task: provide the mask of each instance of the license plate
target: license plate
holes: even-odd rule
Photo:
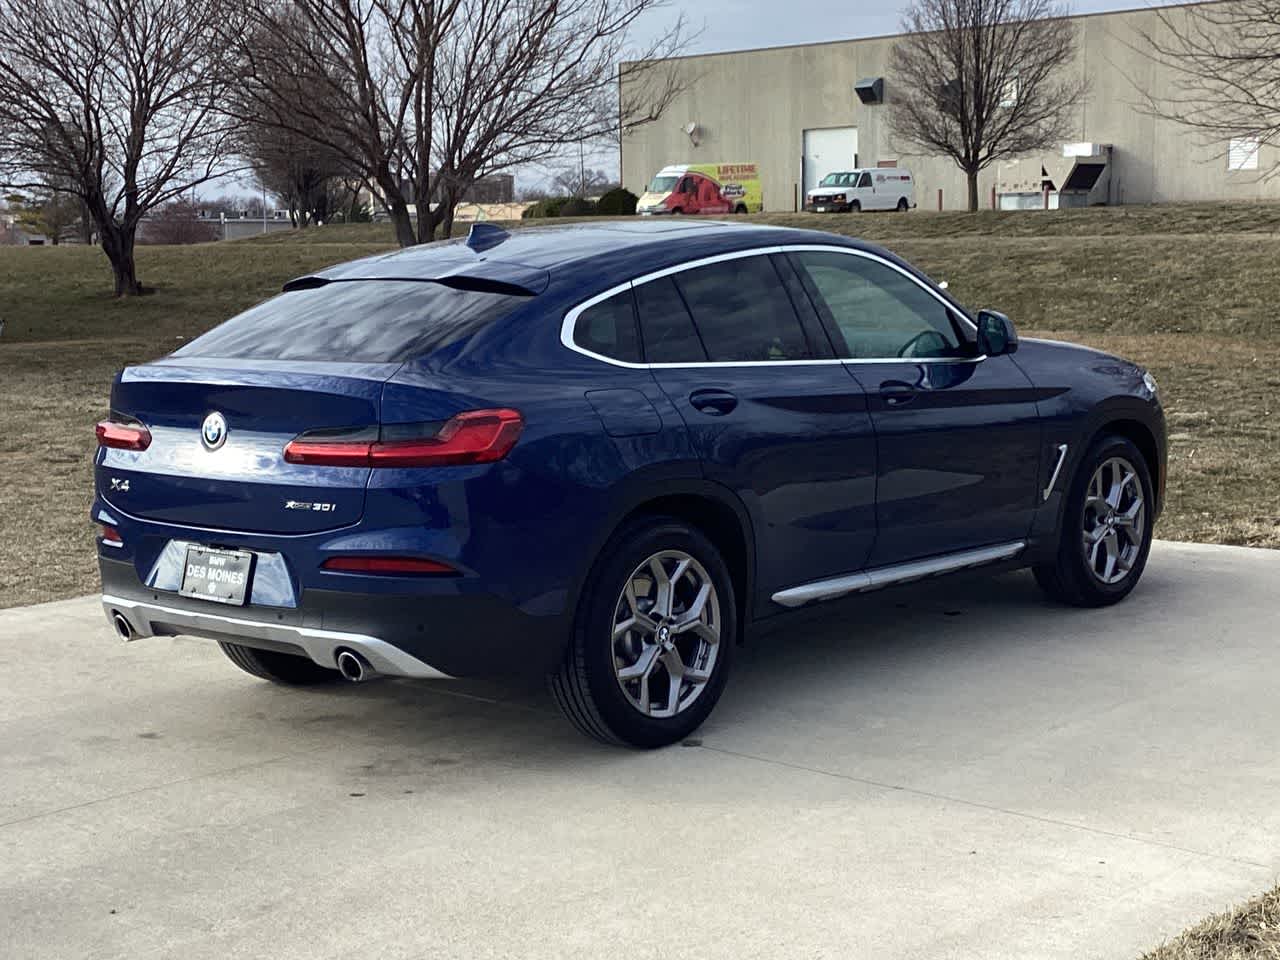
[[[816,212],[823,213],[827,212],[827,206],[816,206]]]
[[[232,605],[244,605],[248,594],[253,558],[253,553],[192,546],[187,548],[186,563],[182,581],[179,591],[179,595]]]

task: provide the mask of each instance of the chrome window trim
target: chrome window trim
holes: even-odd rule
[[[910,272],[872,252],[830,244],[786,244],[753,248],[710,256],[654,271],[614,286],[567,310],[561,325],[560,338],[562,345],[576,353],[616,367],[639,370],[757,366],[783,366],[856,364],[953,364],[982,362],[987,356],[940,358],[839,358],[792,360],[738,361],[709,361],[638,363],[611,358],[578,345],[573,336],[578,318],[587,309],[611,297],[656,279],[719,262],[749,257],[808,251],[830,252],[863,257],[881,264],[900,273],[934,298],[946,309],[956,314],[976,333],[976,324],[964,313]]]

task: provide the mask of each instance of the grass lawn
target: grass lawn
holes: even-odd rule
[[[751,220],[855,233],[885,245],[942,279],[965,304],[1003,309],[1025,333],[1077,340],[1125,355],[1149,366],[1160,382],[1170,419],[1171,459],[1168,507],[1157,531],[1164,538],[1280,547],[1280,328],[1272,307],[1280,281],[1280,204],[1110,208],[1048,213],[929,213],[862,215],[762,215]],[[142,247],[139,252],[139,274],[154,294],[127,302],[109,297],[110,274],[100,250],[80,247],[0,248],[0,315],[7,325],[0,341],[0,454],[5,466],[0,492],[0,608],[87,593],[98,588],[90,523],[92,424],[105,413],[110,380],[119,367],[158,356],[276,290],[284,280],[325,265],[393,248],[390,227],[352,225],[188,247]]]
[[[1141,960],[1280,960],[1280,885],[1256,898],[1219,914],[1214,915],[1187,930],[1178,937],[1144,956]]]

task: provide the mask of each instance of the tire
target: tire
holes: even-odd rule
[[[620,529],[602,551],[584,589],[566,655],[559,671],[549,678],[550,689],[562,711],[579,731],[604,743],[657,749],[686,738],[703,723],[718,701],[728,677],[737,634],[735,587],[720,552],[701,531],[676,518],[644,515]],[[657,562],[667,576],[674,575],[685,560],[690,561],[665,596],[673,597],[665,614],[653,564]],[[698,679],[683,679],[672,698],[671,668],[702,674]],[[619,626],[642,616],[648,625],[618,632]]]
[[[683,211],[679,208],[675,208],[671,210],[670,215],[675,216],[683,215]]]
[[[744,215],[748,213],[747,207],[743,204],[738,204],[733,211],[735,215]]]
[[[861,213],[861,206],[860,201],[854,200],[849,207],[849,213]]]
[[[1056,556],[1052,562],[1032,568],[1039,586],[1052,598],[1074,606],[1101,607],[1119,602],[1134,589],[1145,568],[1152,540],[1152,510],[1154,499],[1149,466],[1135,444],[1117,435],[1103,435],[1092,444],[1073,477],[1063,509]],[[1141,492],[1142,502],[1127,523],[1124,518],[1135,511],[1135,481]],[[1132,470],[1133,478],[1123,480],[1127,470]],[[1111,495],[1108,501],[1099,498],[1098,494]],[[1119,510],[1109,502],[1118,499]],[[1116,493],[1116,482],[1122,488]]]
[[[293,686],[307,686],[339,682],[343,677],[337,670],[324,668],[305,656],[262,650],[238,644],[218,641],[219,646],[227,657],[237,666],[251,675],[279,684]]]
[[[906,198],[900,198],[897,205],[896,210],[899,212],[907,212],[909,209],[909,205]]]

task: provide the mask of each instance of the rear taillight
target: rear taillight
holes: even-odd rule
[[[321,565],[323,570],[342,572],[381,575],[456,575],[458,571],[446,564],[426,559],[407,557],[375,556],[341,556],[327,558]]]
[[[101,525],[101,538],[104,543],[115,545],[122,545],[122,538],[120,533],[115,527],[107,525]]]
[[[455,415],[432,434],[419,437],[403,437],[371,439],[364,436],[348,439],[329,432],[304,434],[291,441],[284,449],[284,459],[290,463],[314,465],[388,467],[425,467],[490,463],[503,459],[515,445],[524,425],[523,416],[516,409],[498,409],[469,411]]]
[[[105,420],[97,424],[95,430],[100,447],[105,447],[138,451],[147,450],[151,441],[151,435],[146,426],[136,421]]]

